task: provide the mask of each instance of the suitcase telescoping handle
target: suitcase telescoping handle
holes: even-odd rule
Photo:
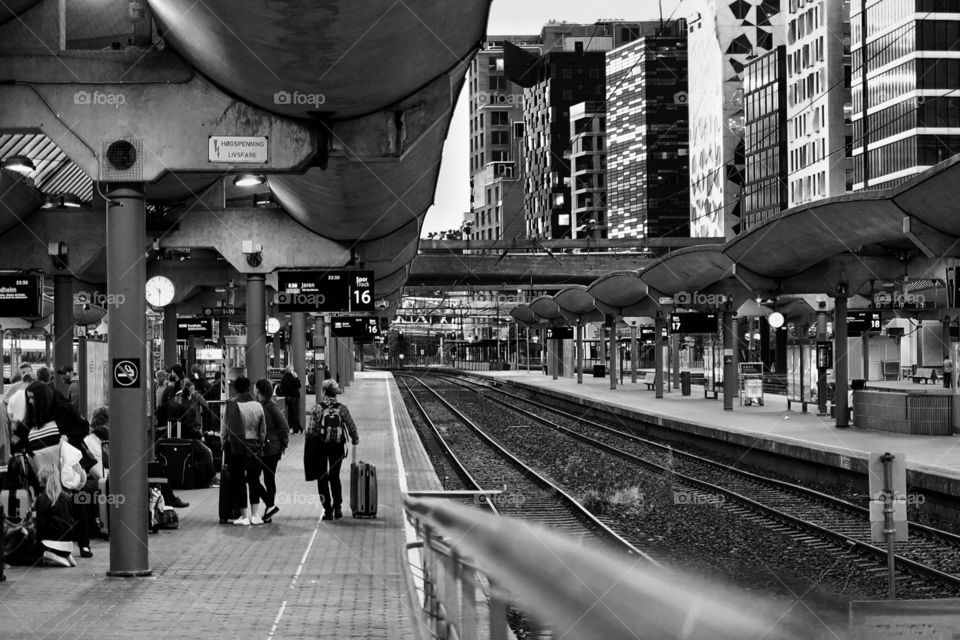
[[[354,464],[356,463],[356,451],[357,447],[355,444],[353,447],[352,445],[351,458],[351,463]]]

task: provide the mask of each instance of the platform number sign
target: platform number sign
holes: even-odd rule
[[[278,271],[278,290],[276,301],[279,311],[286,312],[350,312],[375,311],[374,272],[367,270],[330,270],[326,271]]]
[[[141,375],[140,358],[113,358],[113,388],[118,389],[141,388]]]
[[[670,319],[670,333],[677,334],[716,333],[718,329],[718,314],[714,313],[700,313],[692,312],[690,313],[679,313],[671,314]]]

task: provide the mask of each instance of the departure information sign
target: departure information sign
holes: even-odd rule
[[[19,318],[32,318],[39,317],[42,313],[41,305],[42,277],[37,275],[11,274],[0,274],[0,317]]]
[[[185,317],[177,319],[177,340],[189,340],[193,338],[199,338],[212,339],[213,335],[212,319],[208,317]]]
[[[378,317],[335,317],[330,320],[331,332],[332,337],[346,337],[362,339],[366,338],[371,339],[380,334],[380,322]]]
[[[555,327],[555,328],[546,328],[546,339],[573,339],[573,327]]]
[[[718,332],[718,313],[692,313],[681,313],[671,314],[670,323],[670,333],[675,334],[714,333]]]
[[[879,332],[882,328],[882,319],[880,311],[854,310],[847,313],[847,325],[848,337],[858,337],[864,332],[876,331]]]
[[[280,312],[337,312],[374,311],[374,272],[369,270],[330,270],[326,271],[278,271],[278,292],[275,299]]]

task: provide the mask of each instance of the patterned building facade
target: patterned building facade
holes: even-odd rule
[[[653,238],[671,236],[689,236],[689,98],[687,83],[687,58],[686,23],[682,21],[662,30],[660,36],[648,36],[607,53],[607,184],[607,214],[610,238]]]
[[[606,166],[607,157],[606,136],[606,117],[605,104],[601,102],[587,102],[574,105],[570,108],[570,164],[572,173],[570,198],[576,237],[608,238],[606,207],[607,189]]]
[[[691,0],[688,16],[690,124],[690,230],[693,237],[732,237],[739,228],[742,192],[745,180],[743,89],[742,76],[744,67],[748,61],[785,43],[784,15],[780,0]]]

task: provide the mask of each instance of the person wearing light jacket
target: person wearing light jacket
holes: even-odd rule
[[[262,519],[258,511],[262,488],[259,483],[260,461],[266,436],[266,424],[263,406],[250,395],[250,380],[242,376],[233,381],[237,396],[227,401],[225,409],[225,416],[221,429],[221,439],[225,462],[230,472],[230,482],[228,493],[234,507],[244,512],[241,517],[232,521],[233,524],[245,526],[262,524]],[[245,484],[249,495],[249,503],[245,489]]]

